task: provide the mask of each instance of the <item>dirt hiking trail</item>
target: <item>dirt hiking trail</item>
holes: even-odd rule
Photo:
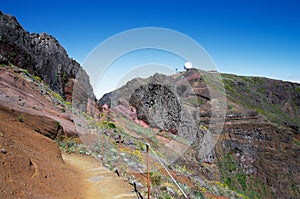
[[[78,177],[82,185],[84,190],[85,190],[83,194],[84,198],[89,199],[135,199],[137,198],[136,194],[132,192],[133,188],[122,178],[113,173],[106,168],[101,165],[97,160],[91,157],[74,154],[65,154],[64,152],[63,157],[65,164],[73,168],[78,173]]]

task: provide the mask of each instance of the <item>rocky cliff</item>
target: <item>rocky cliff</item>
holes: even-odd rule
[[[220,88],[213,81],[209,82],[205,76],[210,75],[196,70],[191,70],[171,76],[157,74],[147,79],[134,79],[121,88],[104,96],[99,102],[101,106],[106,104],[118,113],[125,115],[124,106],[129,110],[136,109],[136,117],[150,126],[180,137],[190,134],[193,139],[192,148],[172,165],[182,164],[196,176],[200,176],[207,180],[217,181],[223,183],[231,189],[240,193],[249,198],[300,198],[300,192],[300,161],[299,157],[300,147],[300,134],[299,130],[300,118],[300,85],[293,83],[257,77],[244,77],[222,74],[227,99],[226,114],[223,128],[213,149],[207,154],[203,156],[201,150],[206,147],[205,136],[210,133],[214,134],[214,129],[210,127],[212,114],[213,100],[211,96],[211,92],[221,92]],[[194,181],[206,186],[204,182],[196,177]],[[219,191],[213,192],[219,196]]]
[[[43,79],[54,91],[58,93],[66,99],[71,101],[74,82],[75,77],[81,86],[77,86],[83,88],[83,92],[87,94],[90,98],[95,99],[92,88],[90,84],[88,75],[76,61],[70,58],[65,50],[54,37],[45,33],[38,34],[34,33],[31,34],[23,29],[14,16],[3,14],[0,10],[0,63],[5,64],[10,63],[20,68],[26,69],[30,73]]]

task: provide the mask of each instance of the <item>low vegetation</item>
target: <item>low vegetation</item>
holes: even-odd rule
[[[227,98],[236,103],[248,108],[256,111],[261,114],[265,116],[271,121],[281,125],[296,126],[300,123],[300,119],[295,116],[300,110],[298,102],[296,102],[299,97],[299,94],[297,90],[299,87],[295,88],[289,83],[280,81],[272,80],[272,81],[265,78],[257,77],[247,77],[224,74],[222,74],[224,85],[226,92]],[[284,107],[288,105],[288,103],[290,107],[286,111]],[[285,97],[278,97],[283,96]]]

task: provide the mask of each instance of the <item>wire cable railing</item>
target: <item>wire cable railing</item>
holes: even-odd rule
[[[164,169],[167,173],[173,182],[178,188],[185,198],[188,199],[189,197],[187,195],[180,186],[171,174],[170,172],[163,162],[158,156],[152,148],[149,143],[146,143],[147,148],[149,148],[155,157],[159,162]],[[149,167],[149,165],[146,166]],[[149,197],[147,198],[149,199]]]
[[[102,149],[101,152],[101,159],[103,163],[108,161],[111,166],[114,162],[115,167],[119,167],[118,169],[118,173],[122,173],[121,169],[126,163],[126,161],[122,161],[122,156],[121,151],[120,149],[122,145],[120,142],[121,138],[119,137],[118,141],[116,141],[116,143],[108,137],[102,134],[102,140],[100,144]],[[150,168],[150,160],[149,162],[150,157],[150,153],[154,155],[151,157],[153,157],[158,161],[161,166],[165,171],[171,180],[171,181],[178,189],[184,197],[184,198],[188,199],[189,197],[188,196],[176,180],[172,175],[170,171],[164,162],[155,151],[152,146],[148,143],[143,143],[145,142],[137,141],[140,143],[146,145],[146,156],[147,156],[145,164],[147,169],[145,177],[147,178],[147,198],[150,199],[150,189],[151,185]],[[138,171],[138,173],[145,174],[143,170],[144,169],[138,168],[133,169]],[[106,149],[104,148],[109,149],[109,150],[105,150]],[[110,149],[110,151],[114,151],[113,152],[109,152]],[[115,157],[118,156],[118,158]],[[136,186],[135,189],[136,191]]]

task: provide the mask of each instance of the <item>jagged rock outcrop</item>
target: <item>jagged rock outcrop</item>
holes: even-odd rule
[[[137,108],[138,119],[142,120],[154,127],[172,132],[172,133],[177,134],[178,125],[181,121],[181,107],[176,95],[170,89],[165,86],[158,84],[151,84],[142,86],[136,90],[132,95],[130,99],[129,103]]]
[[[198,101],[196,99],[186,99],[184,96],[191,91],[191,87],[186,81],[182,81],[160,74],[156,74],[148,79],[135,79],[127,83],[127,85],[111,93],[106,94],[98,102],[101,107],[106,104],[111,108],[117,108],[120,106],[126,107],[130,110],[130,106],[135,107],[137,114],[137,118],[147,123],[151,127],[166,131],[187,138],[190,142],[194,138],[189,136],[198,129],[198,124],[196,121],[196,116],[197,108],[189,103]],[[181,87],[185,87],[178,93],[177,86],[179,83]],[[196,98],[194,96],[190,98]]]
[[[58,93],[66,99],[71,100],[70,92],[71,94],[73,89],[69,87],[74,85],[74,79],[77,79],[80,86],[83,90],[77,92],[83,92],[92,99],[95,99],[92,88],[89,81],[89,77],[80,65],[74,60],[70,58],[65,50],[54,37],[45,33],[38,34],[34,33],[31,34],[23,29],[14,16],[3,14],[0,10],[0,63],[11,63],[16,66],[27,70],[32,74],[41,77],[54,91]],[[85,99],[86,103],[89,100]]]

